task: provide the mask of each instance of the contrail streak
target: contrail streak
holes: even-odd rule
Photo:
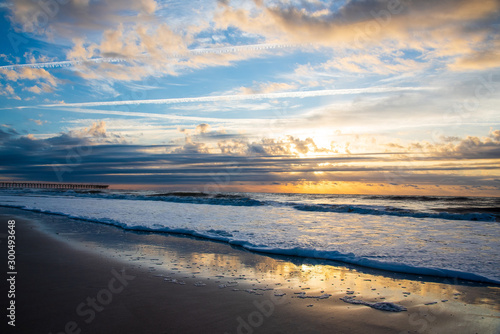
[[[206,117],[184,116],[164,114],[153,113],[135,112],[119,111],[103,110],[89,109],[75,108],[63,108],[59,110],[77,113],[92,114],[97,114],[112,115],[133,117],[146,118],[152,118],[165,119],[177,121],[186,121],[207,122],[211,122],[234,123],[241,124],[241,122],[249,122],[267,124],[270,122],[266,119],[245,119],[237,118],[233,119],[223,118]]]
[[[90,107],[111,106],[132,105],[155,104],[177,104],[186,103],[209,102],[239,101],[246,100],[277,99],[286,98],[301,98],[326,96],[345,95],[367,93],[375,94],[380,93],[405,91],[430,90],[434,88],[406,87],[378,87],[376,88],[343,89],[331,90],[297,91],[290,92],[259,94],[226,95],[214,96],[193,97],[183,98],[155,99],[117,101],[91,102],[77,103],[38,105],[38,107]],[[17,107],[21,109],[26,107]]]
[[[0,70],[1,69],[11,70],[21,68],[59,68],[76,66],[76,65],[88,63],[110,63],[125,62],[127,59],[115,58],[93,58],[91,59],[82,60],[76,61],[64,61],[50,62],[40,63],[18,64],[12,65],[0,66]]]
[[[299,47],[301,45],[295,44],[255,44],[253,45],[231,46],[215,48],[205,48],[191,49],[185,54],[180,53],[167,55],[164,57],[167,59],[177,59],[191,56],[209,54],[234,54],[253,51],[259,51],[275,49],[279,49]],[[57,68],[70,67],[82,64],[91,63],[112,63],[125,62],[133,60],[146,61],[151,58],[147,55],[133,59],[110,57],[104,57],[81,60],[74,60],[38,63],[18,64],[0,66],[1,69],[11,70],[21,68]]]

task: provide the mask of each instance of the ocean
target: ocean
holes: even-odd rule
[[[129,230],[182,234],[231,244],[254,252],[335,261],[394,272],[452,278],[500,284],[500,198],[468,197],[295,194],[171,192],[111,190],[93,191],[69,191],[34,189],[4,189],[0,194],[0,206],[20,208],[26,210],[61,215],[78,219],[82,224],[99,223],[112,225]]]

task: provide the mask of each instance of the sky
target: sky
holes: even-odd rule
[[[312,0],[106,0],[18,0],[0,2],[0,180],[111,184],[112,188],[325,193],[340,194],[395,194],[500,196],[500,0],[344,0],[334,1]]]

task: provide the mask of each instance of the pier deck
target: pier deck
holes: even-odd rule
[[[34,188],[57,189],[108,189],[109,185],[83,184],[58,183],[29,182],[0,182],[0,188]]]

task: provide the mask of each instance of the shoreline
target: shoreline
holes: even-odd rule
[[[69,325],[70,332],[80,329],[82,333],[138,332],[163,333],[300,333],[342,333],[461,332],[493,332],[499,329],[500,291],[498,287],[412,280],[400,275],[385,276],[379,272],[285,257],[272,257],[243,250],[228,245],[176,236],[126,231],[112,226],[79,222],[66,217],[6,208],[0,208],[4,234],[8,218],[17,222],[19,273],[18,277],[17,318],[19,329],[48,333],[69,332],[64,328],[73,320],[77,327]],[[348,296],[371,303],[387,301],[406,307],[406,312],[387,312],[360,305],[349,304],[339,299]],[[96,309],[86,304],[87,297],[102,302]],[[119,277],[126,277],[123,286],[118,285]]]
[[[0,205],[0,209],[10,209],[34,213],[63,217],[67,219],[108,226],[132,233],[151,233],[160,235],[187,238],[208,242],[220,243],[240,250],[275,258],[295,258],[299,261],[311,261],[315,263],[341,265],[339,266],[350,267],[358,269],[362,268],[367,271],[373,271],[377,273],[386,273],[392,276],[411,277],[430,281],[443,282],[449,282],[449,280],[453,280],[455,284],[463,283],[464,284],[476,284],[480,286],[493,286],[500,287],[500,281],[481,275],[449,269],[442,269],[430,267],[416,267],[398,263],[387,263],[364,259],[349,261],[338,259],[331,259],[324,257],[295,255],[296,249],[287,251],[283,250],[270,250],[260,249],[255,246],[244,246],[237,242],[230,242],[220,239],[212,238],[196,233],[190,233],[174,230],[170,231],[154,230],[150,230],[146,228],[129,228],[116,224],[89,219],[72,217],[61,213],[47,212],[36,210],[31,210],[13,206]],[[299,250],[302,252],[308,252],[308,250]],[[366,261],[371,263],[365,266]]]

